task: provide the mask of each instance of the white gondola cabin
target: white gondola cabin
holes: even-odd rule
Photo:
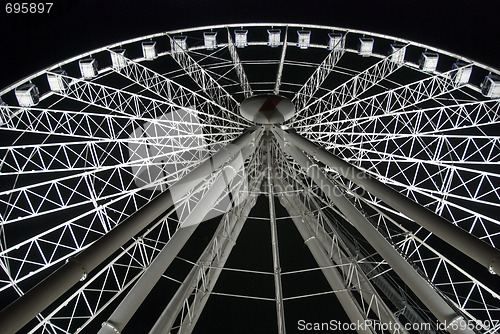
[[[364,57],[367,57],[371,55],[373,50],[374,40],[373,38],[363,37],[359,39],[358,50],[358,54]]]
[[[328,33],[329,37],[328,50],[332,50],[339,51],[343,49],[343,35],[340,33]]]
[[[178,53],[187,51],[187,36],[180,35],[178,36],[174,36],[171,41],[171,48],[172,52],[176,52]]]
[[[311,31],[307,30],[299,30],[298,32],[297,30],[298,36],[298,41],[297,46],[301,49],[307,49],[310,45],[310,41]]]
[[[142,42],[142,46],[143,56],[146,60],[153,60],[157,58],[158,56],[156,48],[156,42],[152,41],[145,41],[147,42]]]
[[[50,89],[53,91],[61,92],[65,91],[68,87],[68,80],[65,76],[67,75],[66,71],[62,69],[57,69],[47,73],[47,78],[49,85]]]
[[[481,83],[481,90],[482,94],[486,97],[495,98],[499,98],[500,96],[500,77],[495,75],[489,75],[484,78],[482,85]]]
[[[389,52],[390,56],[390,60],[395,63],[400,64],[404,63],[406,49],[404,45],[402,44],[395,43],[390,45],[390,49]]]
[[[247,46],[248,46],[247,36],[248,32],[248,30],[236,30],[234,31],[235,35],[235,46],[239,48],[243,48]]]
[[[90,79],[96,77],[98,73],[98,65],[96,59],[92,58],[93,57],[89,57],[87,58],[82,59],[79,61],[79,65],[82,77],[86,79]]]
[[[425,72],[432,72],[436,70],[439,58],[439,54],[432,52],[423,52],[421,55],[419,62],[419,68]]]
[[[472,73],[472,65],[462,62],[457,62],[452,65],[452,71],[451,75],[454,82],[458,84],[465,84],[469,82],[470,77]]]
[[[15,93],[19,106],[24,107],[31,107],[37,105],[39,101],[39,93],[38,89],[34,84],[28,83],[29,84],[24,84],[15,89]]]
[[[118,69],[125,67],[127,64],[126,60],[125,55],[126,50],[122,48],[118,48],[114,49],[111,49],[110,52],[112,63],[113,68]]]
[[[280,46],[280,38],[281,30],[279,29],[269,29],[268,32],[268,46],[272,47],[276,47]]]
[[[210,50],[214,50],[217,48],[217,44],[216,40],[217,32],[204,32],[204,44],[206,49]]]

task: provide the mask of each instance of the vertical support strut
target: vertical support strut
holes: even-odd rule
[[[287,46],[287,41],[288,25],[285,29],[285,34],[283,42],[283,46],[281,56],[277,73],[276,78],[274,90],[274,94],[279,95],[280,88],[281,84],[282,75],[284,62],[286,54]]]
[[[271,161],[272,157],[271,150],[271,136],[266,139],[267,153],[267,181],[270,217],[271,237],[271,244],[272,248],[274,272],[275,294],[277,316],[278,334],[286,334],[285,322],[283,296],[282,289],[280,260],[279,251],[276,218],[273,184],[273,166]]]
[[[173,325],[185,302],[196,288],[194,300],[190,319],[186,318],[183,322],[179,333],[190,333],[194,327],[200,314],[210,295],[238,237],[249,214],[256,201],[256,194],[251,194],[246,199],[241,208],[236,212],[231,212],[229,217],[227,227],[222,220],[212,239],[199,259],[166,307],[148,334],[166,334],[170,333]],[[206,263],[211,264],[205,277],[206,284],[205,289],[196,289],[198,283],[201,277],[201,271],[206,270],[203,265]],[[213,253],[221,254],[217,256]]]
[[[122,222],[87,248],[74,257],[69,259],[64,265],[0,312],[0,333],[7,334],[16,332],[68,290],[80,281],[85,279],[89,273],[103,262],[124,244],[158,218],[169,208],[174,204],[173,196],[181,197],[200,182],[215,169],[226,163],[228,159],[261,135],[261,128],[251,132],[244,133],[231,144],[221,150],[211,158],[201,164],[185,177],[184,181],[176,187],[176,194],[172,194],[170,190],[165,191],[134,214]]]
[[[241,88],[246,99],[254,94],[253,93],[247,77],[237,51],[231,34],[228,27],[227,29],[228,37],[228,49],[232,59],[236,73],[240,82]]]
[[[250,195],[246,204],[243,208],[239,216],[235,217],[236,221],[230,239],[227,239],[222,248],[220,259],[217,262],[213,263],[214,268],[211,268],[206,277],[206,285],[205,289],[199,290],[195,293],[194,302],[195,304],[192,310],[192,315],[190,319],[186,317],[183,322],[182,327],[179,334],[190,334],[192,331],[200,316],[202,311],[208,300],[230,254],[250,212],[256,202],[256,196]]]
[[[366,320],[360,310],[361,309],[351,292],[346,286],[343,278],[339,271],[334,265],[329,256],[320,244],[310,226],[304,223],[298,218],[299,216],[296,211],[295,203],[289,198],[283,196],[280,201],[287,211],[292,215],[292,219],[297,229],[301,235],[305,243],[321,270],[333,291],[335,291],[335,295],[352,323],[363,324]],[[374,334],[373,328],[366,326],[358,326],[357,331],[360,334]]]
[[[338,242],[334,242],[331,237],[320,223],[311,213],[306,214],[307,209],[304,203],[300,200],[296,194],[281,196],[280,201],[291,215],[295,224],[308,225],[311,232],[319,245],[323,247],[324,252],[328,253],[334,265],[340,266],[345,282],[351,281],[351,286],[349,289],[356,290],[371,308],[373,312],[379,319],[382,323],[392,325],[387,327],[389,332],[395,334],[407,334],[408,332],[392,312],[380,296],[358,263],[352,258],[351,254],[342,250]],[[350,275],[345,268],[347,266],[353,266],[357,273],[348,278]],[[279,185],[284,189],[288,189],[291,184]],[[310,200],[316,205],[314,199]],[[335,230],[334,236],[338,236]],[[318,215],[321,213],[318,209]]]
[[[306,155],[290,142],[285,142],[285,133],[283,130],[274,128],[273,131],[284,151],[292,156],[297,163],[305,170],[307,175],[313,180],[343,214],[347,219],[385,260],[398,275],[440,322],[446,325],[449,332],[454,333],[473,334],[472,330],[468,329],[467,323],[464,318],[455,311],[441,296],[397,251],[366,218],[363,214],[359,212],[349,200],[344,195],[337,186],[330,181],[323,173],[318,166],[312,163]]]
[[[198,225],[213,207],[215,203],[236,175],[234,166],[228,166],[231,168],[224,168],[203,198],[197,204],[186,219],[189,225],[178,229],[153,261],[145,272],[132,288],[102,327],[98,334],[115,334],[116,330],[121,331],[132,317],[150,292],[185,244],[196,229]]]
[[[461,252],[484,266],[493,274],[500,274],[500,251],[483,241],[470,234],[466,231],[455,225],[386,185],[354,166],[325,150],[301,136],[291,131],[282,134],[286,140],[291,140],[298,147],[332,168],[342,176],[348,179],[364,189],[395,209],[399,211]]]

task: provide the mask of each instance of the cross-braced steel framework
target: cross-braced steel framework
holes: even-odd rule
[[[349,327],[359,333],[444,333],[497,333],[500,329],[499,253],[500,235],[500,86],[499,71],[443,50],[390,36],[335,27],[289,24],[251,24],[202,27],[162,33],[117,43],[70,59],[37,73],[0,92],[0,167],[0,284],[2,333],[124,333],[131,332],[170,333],[210,332],[210,328],[234,333],[239,327],[278,332]],[[275,93],[289,98],[297,109],[294,117],[280,125],[256,125],[239,115],[240,102],[252,95]],[[260,318],[244,320],[249,308]]]

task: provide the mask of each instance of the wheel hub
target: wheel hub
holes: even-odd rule
[[[241,104],[240,109],[241,115],[250,121],[260,124],[279,124],[293,117],[295,113],[295,106],[290,100],[282,96],[271,94],[266,94],[264,95],[255,95],[244,100]]]

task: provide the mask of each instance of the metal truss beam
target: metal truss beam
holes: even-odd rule
[[[178,333],[188,334],[192,332],[208,300],[240,233],[247,218],[256,201],[256,194],[250,194],[245,201],[243,206],[233,209],[221,223],[220,228],[195,265],[183,284],[149,333],[152,334],[169,333],[175,330],[172,327],[181,310],[183,305],[190,308],[179,321]],[[190,295],[194,295],[190,304],[188,301]]]
[[[272,249],[274,273],[275,293],[276,310],[277,316],[278,334],[286,334],[284,307],[282,287],[280,258],[279,253],[278,238],[274,196],[275,198],[274,189],[274,180],[273,176],[275,172],[274,167],[275,167],[272,161],[272,143],[271,138],[266,138],[265,143],[267,150],[267,185],[268,189],[267,193],[269,204],[269,211],[271,234],[271,245]]]
[[[191,225],[179,228],[167,243],[126,296],[103,325],[98,334],[115,334],[117,330],[121,332],[158,281],[196,229],[199,224],[212,208],[214,207],[215,203],[236,175],[236,168],[229,163],[228,168],[223,170],[211,185],[209,189],[191,211],[186,219]]]
[[[326,94],[310,103],[303,106],[298,111],[298,115],[309,109],[308,115],[312,115],[318,110],[318,106],[323,111],[327,105],[327,109],[335,109],[345,105],[350,102],[356,99],[359,95],[386,78],[398,69],[403,66],[403,63],[393,61],[391,54],[367,69],[356,75]]]
[[[312,163],[306,155],[293,144],[299,141],[295,137],[285,136],[284,132],[274,128],[274,132],[282,148],[286,153],[291,155],[294,159],[304,170],[346,217],[349,222],[353,225],[374,248],[387,262],[398,275],[440,322],[448,326],[447,330],[453,333],[467,333],[471,334],[474,332],[467,328],[467,323],[464,318],[456,313],[433,287],[411,266],[365,217],[354,206],[344,195],[339,188],[330,181],[323,173],[318,166]],[[304,150],[315,157],[319,148],[315,146],[313,150]],[[458,328],[455,328],[449,324],[459,324]]]
[[[280,135],[286,140],[290,140],[296,145],[316,158],[329,166],[342,176],[355,183],[416,222],[442,239],[455,248],[484,266],[491,272],[498,274],[500,273],[500,251],[470,234],[462,229],[418,204],[362,171],[358,168],[350,164],[306,139],[292,132],[286,133],[280,131]]]
[[[200,182],[215,169],[227,162],[229,158],[233,156],[254,139],[262,132],[258,129],[252,133],[247,132],[234,141],[229,147],[221,149],[213,158],[209,159],[197,167],[186,181],[176,186],[176,194],[166,191],[150,202],[139,211],[118,225],[78,255],[72,258],[64,265],[21,297],[0,312],[0,333],[13,333],[17,331],[40,312],[48,306],[79,281],[86,278],[89,273],[104,261],[120,247],[165,212],[168,208],[174,204],[174,197],[180,198]]]
[[[208,73],[203,69],[188,55],[181,56],[176,53],[174,57],[180,57],[179,60],[183,57],[188,57],[191,61],[187,60],[192,66],[191,62],[195,64],[196,71],[202,71],[202,78],[211,85],[209,91],[216,96],[209,95],[213,100],[207,98],[187,88],[180,85],[163,75],[154,71],[134,60],[125,58],[127,65],[122,67],[113,68],[113,70],[135,83],[154,93],[161,98],[169,103],[173,104],[179,108],[195,108],[208,117],[215,117],[217,114],[221,119],[236,120],[240,121],[231,124],[245,125],[249,125],[248,121],[239,114],[239,104],[224,90],[214,80]]]
[[[372,310],[382,323],[387,324],[391,333],[407,333],[403,326],[378,294],[368,278],[362,270],[361,265],[357,263],[353,256],[344,252],[340,246],[340,242],[337,235],[330,236],[316,218],[307,209],[303,202],[294,194],[284,194],[278,198],[282,204],[292,217],[296,226],[299,225],[308,225],[312,235],[310,238],[315,238],[318,244],[330,255],[332,262],[331,266],[339,266],[340,272],[343,276],[343,280],[347,283],[346,289],[351,289],[358,292],[366,303]],[[364,321],[368,319],[368,310],[363,310]],[[289,185],[283,185],[283,189],[287,189]],[[354,298],[351,292],[351,298]]]
[[[191,96],[188,95],[182,98],[183,106],[172,102],[159,100],[128,92],[92,82],[64,76],[70,83],[67,90],[58,94],[111,111],[110,117],[117,115],[122,115],[135,118],[147,118],[152,123],[161,125],[160,119],[166,114],[180,109],[186,111],[187,115],[195,120],[186,119],[185,121],[192,123],[196,121],[200,118],[206,118],[206,122],[218,125],[226,129],[233,129],[237,132],[241,132],[242,127],[241,123],[233,118],[226,115],[221,115],[221,111],[218,107],[216,110],[213,105],[207,101],[203,104],[195,104],[197,100],[195,95]],[[210,108],[205,111],[205,107]]]
[[[264,174],[260,172],[262,167],[259,153],[256,153],[249,163],[251,170],[259,171],[255,177],[249,179],[249,192],[247,197],[238,205],[224,215],[213,237],[184,281],[166,307],[151,330],[149,334],[169,333],[176,330],[180,333],[191,333],[202,311],[233,248],[247,218],[257,199],[257,190],[260,189]],[[184,307],[185,309],[178,320],[179,314]],[[177,318],[178,325],[172,329]]]
[[[315,100],[312,104],[309,115],[291,123],[298,131],[304,131],[307,127],[311,127],[310,122],[314,125],[338,119],[347,119],[356,120],[363,117],[371,117],[378,114],[385,114],[397,112],[426,101],[432,100],[441,95],[452,92],[464,84],[457,83],[451,79],[452,74],[460,69],[455,69],[450,71],[432,76],[406,85],[384,91],[384,92],[360,99],[347,101],[343,104],[337,104],[336,100],[327,100],[321,99]],[[324,130],[327,132],[332,129],[325,129],[321,126],[320,132]],[[386,64],[392,64],[388,59]],[[391,66],[401,67],[396,65],[387,65]]]
[[[233,64],[235,70],[239,80],[245,99],[253,95],[253,91],[252,90],[240,59],[231,34],[229,28],[227,28],[228,38],[228,48]]]
[[[220,107],[228,110],[234,113],[237,113],[239,109],[239,104],[210,74],[196,61],[188,54],[187,50],[179,51],[171,50],[171,56],[179,65],[209,97],[215,101]],[[175,43],[174,39],[168,35],[172,43]]]
[[[434,285],[439,287],[442,293],[447,295],[454,306],[476,323],[480,324],[483,319],[496,319],[500,314],[500,309],[494,299],[500,299],[500,295],[481,281],[481,273],[470,274],[463,266],[463,262],[453,261],[433,248],[429,244],[432,238],[424,229],[413,233],[402,226],[383,208],[379,207],[368,199],[348,190],[345,186],[338,183],[346,189],[356,200],[360,208],[367,208],[377,213],[370,216],[380,231],[384,231],[403,257],[415,265]],[[416,313],[406,306],[405,298],[393,299],[404,303],[399,306],[403,311],[406,317],[412,322],[425,323],[429,322],[418,318]],[[371,272],[375,277],[375,282],[378,286],[385,279],[383,275],[379,275],[377,271],[367,268],[366,272]],[[391,292],[388,286],[380,286],[381,290]],[[373,267],[368,263],[362,263],[364,267]],[[349,245],[350,249],[355,249],[354,245]],[[500,328],[500,324],[494,326]]]
[[[124,157],[128,155],[129,147],[123,142],[118,141],[107,147],[100,147],[97,141],[94,146],[88,143],[76,146],[87,150],[90,156],[82,157],[82,164],[90,159],[95,165],[81,165],[81,170],[75,169],[71,175],[55,178],[51,180],[32,184],[28,186],[15,188],[0,193],[0,203],[4,204],[6,208],[2,216],[3,224],[8,224],[22,219],[26,219],[81,205],[92,202],[94,197],[102,201],[112,199],[132,191],[134,174],[129,167],[149,166],[151,162],[148,157],[131,161],[127,158],[123,161],[113,161],[115,156]],[[175,151],[171,153],[160,156],[167,164],[177,155]],[[176,171],[179,175],[174,174],[173,180],[177,179],[186,173],[188,169]],[[60,154],[69,153],[62,146],[55,148]],[[196,160],[189,160],[192,167],[204,160],[200,158]],[[156,179],[152,182],[162,183],[166,180]],[[28,201],[29,208],[23,206],[24,201]],[[112,180],[119,178],[120,182],[114,184]],[[75,157],[77,153],[72,152],[71,157]]]
[[[288,44],[287,40],[288,30],[288,26],[286,26],[285,29],[285,34],[283,42],[282,50],[277,72],[276,77],[274,90],[274,94],[279,95],[280,88],[281,84],[283,69],[287,48],[287,44]]]
[[[331,128],[323,133],[322,131],[323,136],[334,135],[338,135],[345,133],[350,134],[349,130],[353,131],[360,127],[367,129],[380,129],[376,133],[385,136],[394,136],[395,138],[417,134],[425,136],[447,136],[447,133],[457,130],[473,128],[495,124],[500,120],[500,100],[494,98],[493,100],[466,102],[428,108],[419,108],[412,110],[406,110],[406,107],[389,113],[380,113],[367,115],[352,119],[344,119],[340,118],[328,120],[317,124]],[[332,128],[336,128],[341,130],[332,131]]]
[[[351,284],[351,291],[357,291],[364,299],[376,314],[380,313],[378,305],[384,301],[377,296],[373,304],[371,291],[377,294],[373,286],[367,288],[368,280],[374,282],[391,302],[399,309],[397,313],[403,313],[410,322],[422,324],[431,322],[429,320],[425,321],[416,313],[412,306],[406,302],[404,297],[399,294],[383,276],[379,276],[378,272],[363,255],[358,247],[354,246],[325,213],[314,198],[316,191],[312,185],[305,184],[302,172],[298,171],[295,166],[291,171],[281,170],[280,181],[275,178],[280,188],[284,190],[279,193],[280,201],[290,201],[294,204],[286,210],[292,214],[292,218],[296,216],[301,218],[300,224],[308,223],[316,235],[324,249],[342,270],[345,281]],[[344,215],[328,202],[321,198],[323,204],[341,217],[346,219]],[[391,318],[395,316],[389,310],[383,318],[388,322],[396,323]],[[293,189],[311,189],[308,191],[289,191]],[[352,283],[355,279],[365,285],[361,290],[361,283]],[[434,332],[425,330],[421,332],[432,334]],[[283,167],[290,164],[285,162]],[[345,255],[338,255],[345,251]],[[371,273],[369,277],[364,273]],[[405,327],[400,327],[403,332]],[[387,307],[382,305],[382,309]],[[357,268],[354,272],[353,267]],[[360,255],[361,259],[357,261]],[[365,310],[365,314],[369,313]]]
[[[283,186],[284,191],[280,192],[280,196],[285,197],[289,200],[296,197],[300,198],[297,204],[291,209],[286,211],[293,213],[293,210],[307,203],[309,205],[307,209],[299,212],[299,216],[304,220],[300,223],[306,222],[311,219],[320,227],[328,230],[330,235],[335,236],[333,240],[321,243],[324,249],[332,258],[332,252],[340,246],[348,253],[355,254],[357,260],[361,256],[360,260],[357,263],[363,271],[357,271],[360,273],[370,273],[368,279],[376,284],[382,292],[398,309],[397,314],[402,314],[412,323],[425,324],[434,322],[429,318],[423,319],[415,310],[411,304],[407,302],[406,296],[399,294],[406,289],[398,287],[399,292],[379,273],[378,266],[383,263],[378,263],[377,268],[371,265],[371,260],[363,255],[359,247],[349,242],[349,240],[329,218],[324,215],[324,208],[320,208],[314,195],[317,191],[314,184],[305,184],[302,172],[298,170],[296,165],[290,171],[286,170],[281,171],[281,179],[289,183],[296,183],[296,186],[288,188]],[[345,215],[332,205],[333,204],[322,197],[318,197],[324,206],[332,210],[341,217],[346,220]],[[433,330],[423,327],[421,333],[434,334]],[[353,277],[351,269],[345,279],[347,282],[351,282]],[[457,308],[463,311],[461,306],[457,304]],[[289,165],[285,160],[283,167]],[[314,211],[318,214],[311,218]],[[354,285],[351,291],[355,291],[356,287]],[[311,189],[305,192],[301,189]],[[341,272],[345,275],[345,269]],[[490,293],[491,289],[485,289]],[[348,258],[346,257],[344,261],[352,258]],[[345,265],[339,268],[344,269]],[[422,307],[418,305],[418,310]],[[488,305],[484,307],[488,310]],[[391,226],[386,228],[390,230]]]
[[[344,42],[345,40],[345,34],[341,40],[342,46],[341,48],[334,48],[316,69],[314,72],[295,95],[292,101],[298,111],[305,109],[307,104],[321,86],[324,81],[333,69],[344,54],[345,52]]]
[[[79,315],[80,319],[87,319],[84,326],[92,321],[118,297],[135,283],[141,276],[151,260],[148,253],[148,246],[146,242],[151,231],[147,232],[135,239],[133,243],[123,248],[120,253],[98,272],[88,278],[79,288],[54,310],[43,318],[40,314],[37,318],[41,321],[34,327],[30,333],[32,333],[42,328],[46,329],[49,328],[57,332],[65,329],[65,324],[68,332],[74,316],[77,309],[86,310]],[[128,271],[123,274],[123,265],[128,262]],[[102,277],[107,278],[107,283],[104,287],[101,281]],[[156,224],[163,227],[167,224],[163,220]],[[152,258],[156,252],[151,252]],[[94,298],[97,294],[101,298]],[[169,233],[168,238],[171,237]]]
[[[295,225],[304,240],[304,242],[310,251],[317,263],[322,268],[322,272],[330,285],[336,296],[346,313],[352,323],[364,323],[366,318],[361,312],[362,309],[346,285],[343,277],[321,245],[311,227],[297,218],[301,215],[293,206],[297,204],[285,195],[279,198],[280,202],[291,215]],[[375,333],[372,327],[362,327],[357,329],[357,333],[367,333],[371,334]]]
[[[402,288],[398,291],[383,275],[380,275],[380,270],[368,261],[357,261],[356,264],[362,277],[360,282],[369,288],[363,287],[361,291],[375,294],[379,298],[377,290],[373,289],[375,284],[385,297],[389,299],[393,305],[399,309],[394,313],[390,312],[383,300],[377,301],[377,305],[383,303],[382,309],[387,312],[386,316],[388,321],[394,323],[401,321],[397,318],[391,319],[397,315],[402,315],[412,323],[424,324],[430,322],[424,320],[416,311],[414,307],[407,302],[406,297],[401,294]],[[337,242],[336,246],[339,247],[340,241],[348,253],[352,256],[364,256],[359,248],[354,245],[341,231],[330,223],[329,226],[332,230],[332,234]],[[324,249],[330,251],[332,242],[330,235],[324,231],[325,235],[323,245]],[[422,327],[418,333],[434,334],[435,331]],[[378,313],[378,308],[375,306],[374,312]],[[339,251],[333,250],[330,252],[334,254]],[[319,214],[323,215],[322,210],[318,210]],[[404,326],[399,327],[404,331]],[[359,288],[361,284],[356,284]],[[388,312],[383,309],[387,308]],[[328,221],[326,217],[324,218]]]

